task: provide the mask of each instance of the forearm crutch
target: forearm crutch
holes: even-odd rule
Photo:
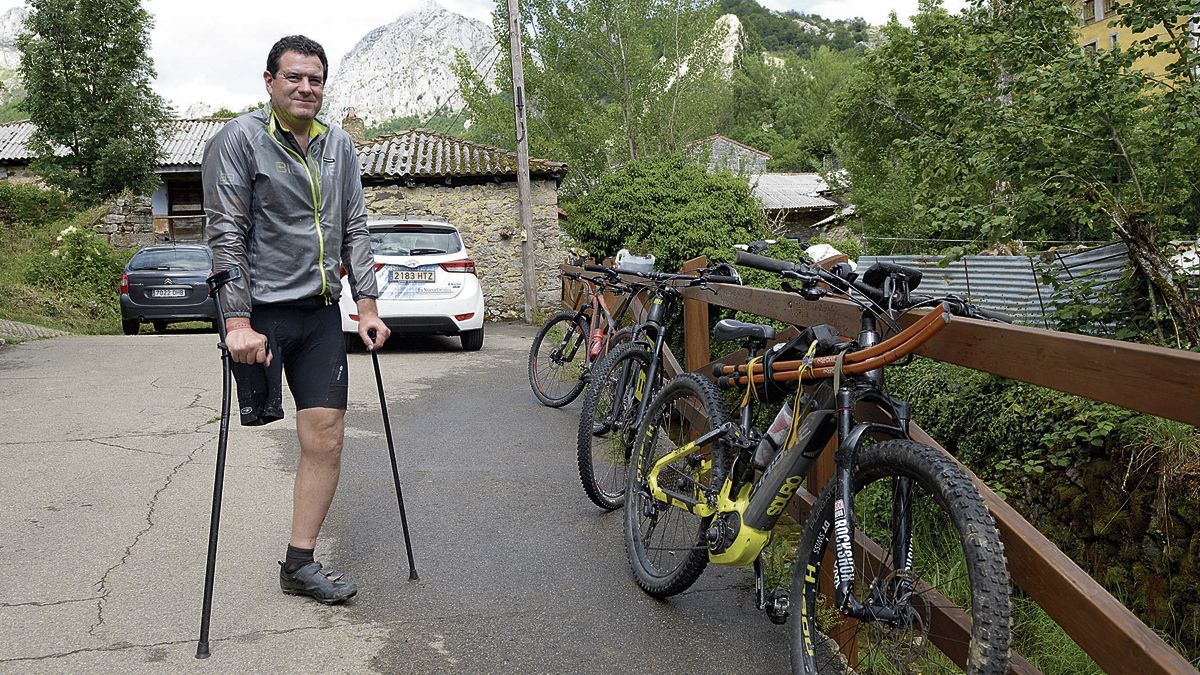
[[[207,280],[208,292],[215,305],[219,340],[218,345],[223,365],[223,376],[221,412],[207,558],[200,629],[196,655],[196,659],[205,659],[210,655],[209,644],[209,628],[213,590],[223,482],[228,435],[232,377],[232,359],[225,341],[227,337],[224,315],[220,300],[220,289],[230,282],[240,278],[240,269],[235,267],[212,274]]]
[[[385,433],[389,451],[401,522],[410,570],[409,581],[415,581],[419,580],[414,561],[401,486],[399,480],[397,463],[392,436],[377,353],[377,348],[373,348],[371,352],[381,408]],[[373,343],[377,332],[372,328],[368,333]]]

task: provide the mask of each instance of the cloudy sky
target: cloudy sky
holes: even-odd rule
[[[261,74],[270,45],[280,36],[295,33],[305,34],[323,44],[333,67],[366,33],[426,4],[429,0],[400,0],[394,3],[370,0],[291,0],[283,5],[242,0],[207,0],[203,2],[172,0],[146,0],[144,4],[155,17],[151,49],[158,74],[156,89],[184,113],[190,104],[200,102],[237,109],[265,99]],[[919,0],[758,0],[772,9],[815,13],[828,18],[849,18],[860,16],[875,24],[884,23],[892,10],[903,18],[915,12]],[[490,23],[492,0],[438,0],[443,8]],[[0,0],[0,12],[24,3],[20,0]],[[961,6],[965,0],[949,0],[948,6]]]

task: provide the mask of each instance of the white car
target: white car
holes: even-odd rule
[[[474,261],[470,258],[457,229],[450,222],[421,219],[399,218],[379,218],[368,220],[372,250],[375,258],[375,272],[380,294],[377,303],[380,316],[395,336],[410,335],[459,335],[463,350],[478,351],[484,343],[484,300]],[[340,299],[341,323],[349,347],[362,346],[361,338],[357,336],[358,322],[357,307],[351,296],[343,271],[343,285]]]

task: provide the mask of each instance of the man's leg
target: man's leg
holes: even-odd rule
[[[344,436],[344,418],[345,410],[332,408],[308,408],[297,411],[297,428],[301,450],[301,455],[294,485],[292,530],[290,544],[300,549],[313,549],[336,489],[340,473],[340,465]]]

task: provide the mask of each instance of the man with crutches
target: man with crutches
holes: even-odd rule
[[[225,345],[232,360],[242,425],[262,425],[282,418],[282,379],[285,374],[295,401],[301,453],[294,486],[291,536],[278,575],[284,593],[309,596],[328,605],[345,601],[358,593],[356,584],[313,559],[315,543],[338,484],[347,398],[347,362],[337,308],[341,283],[349,283],[359,313],[359,333],[368,350],[379,348],[391,334],[376,312],[377,287],[356,149],[348,133],[317,120],[329,66],[322,46],[304,36],[288,36],[272,46],[263,78],[271,102],[261,109],[231,120],[205,147],[202,172],[208,241],[214,253],[214,275],[235,268],[239,271],[218,292],[225,320]]]

